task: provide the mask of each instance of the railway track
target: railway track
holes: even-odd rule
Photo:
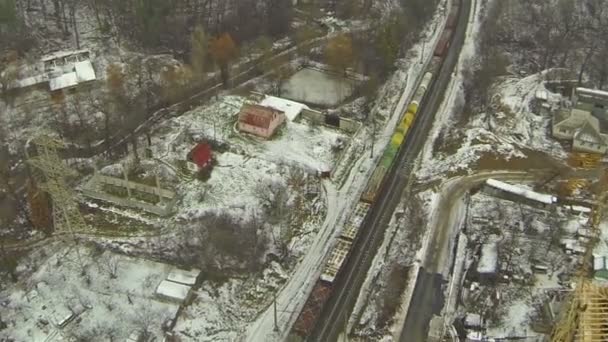
[[[324,307],[317,324],[307,339],[311,341],[335,341],[343,330],[367,274],[375,254],[383,240],[385,230],[411,176],[411,171],[407,166],[412,165],[426,140],[434,119],[435,113],[439,107],[457,61],[464,40],[471,4],[470,0],[463,0],[459,13],[456,27],[443,62],[436,78],[429,89],[429,93],[422,104],[420,111],[410,133],[406,136],[404,147],[399,150],[395,163],[388,173],[380,191],[360,230],[360,234],[352,246],[351,254],[345,263],[344,268],[334,282],[331,296]],[[408,341],[424,341],[424,339],[408,339]]]

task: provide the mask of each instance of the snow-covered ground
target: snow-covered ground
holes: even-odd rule
[[[155,262],[127,257],[109,252],[82,246],[61,247],[43,262],[26,282],[9,287],[0,294],[2,301],[2,319],[9,326],[0,332],[0,339],[23,341],[35,341],[60,340],[72,337],[87,341],[117,339],[124,340],[135,331],[147,330],[158,338],[163,336],[161,326],[167,320],[175,317],[179,304],[161,300],[155,294],[156,288],[171,270],[172,266]],[[64,318],[68,317],[72,312],[79,313],[78,317],[63,327],[58,326]]]
[[[171,160],[175,158],[183,159],[187,153],[189,145],[182,145],[183,149],[173,153],[172,148],[176,139],[183,139],[187,136],[192,136],[194,140],[201,139],[214,140],[229,144],[230,149],[246,156],[260,158],[272,163],[287,165],[303,169],[312,173],[331,169],[337,156],[332,149],[341,142],[348,143],[348,136],[343,132],[323,126],[313,126],[304,121],[300,122],[288,121],[279,130],[275,136],[268,140],[261,139],[251,135],[238,132],[236,126],[239,110],[247,98],[239,96],[225,96],[214,100],[208,105],[193,110],[160,126],[159,131],[164,133],[159,142],[154,148],[159,158]]]
[[[298,101],[324,106],[336,106],[352,94],[355,86],[355,81],[327,73],[320,70],[304,68],[294,74],[283,86],[283,92],[285,97]]]

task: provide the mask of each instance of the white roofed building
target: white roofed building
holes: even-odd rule
[[[293,121],[298,118],[303,109],[309,109],[309,107],[303,104],[293,101],[277,97],[270,96],[266,95],[263,100],[259,104],[262,106],[273,108],[280,111],[284,112],[286,117],[289,121]]]
[[[190,300],[191,296],[191,287],[187,285],[181,284],[166,280],[163,280],[158,286],[156,290],[156,295],[161,298],[169,301],[181,304]]]
[[[39,62],[34,65],[20,68],[20,74],[21,78],[15,80],[6,86],[7,89],[16,89],[39,85],[48,84],[49,90],[54,91],[73,88],[81,84],[96,80],[96,74],[92,63],[90,59],[90,50],[65,51],[57,52],[42,57]]]
[[[570,109],[562,108],[554,113],[552,127],[552,134],[555,139],[572,140],[572,150],[580,152],[591,153],[605,154],[608,148],[608,135],[601,132],[608,130],[608,115],[606,109],[608,106],[608,92],[583,88],[577,88],[575,96],[573,97],[574,107]]]
[[[547,194],[539,193],[525,187],[514,185],[493,179],[488,179],[485,184],[484,190],[490,194],[510,200],[519,202],[543,208],[547,208],[557,203],[557,197]]]
[[[493,280],[497,276],[498,270],[498,242],[490,242],[482,245],[480,258],[479,258],[477,266],[477,272],[479,275],[481,281],[486,281]]]

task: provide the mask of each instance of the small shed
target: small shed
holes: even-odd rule
[[[205,169],[211,165],[213,157],[212,149],[210,145],[206,143],[199,143],[189,152],[187,157],[188,163],[188,169],[195,172]]]
[[[491,280],[495,278],[498,272],[498,242],[491,242],[483,245],[481,249],[481,255],[478,262],[477,269],[480,279],[480,281],[487,281]]]
[[[285,122],[285,114],[283,111],[264,106],[246,103],[242,107],[239,113],[238,124],[238,128],[240,131],[250,133],[265,138],[270,138],[276,131],[281,124]]]
[[[176,268],[171,271],[167,277],[167,280],[177,283],[189,286],[192,286],[196,284],[198,280],[198,276],[200,275],[201,271],[196,269],[189,270],[189,271],[181,269]]]
[[[594,255],[593,257],[594,275],[595,278],[601,280],[608,280],[608,255]]]
[[[480,315],[475,313],[467,313],[464,319],[464,324],[465,328],[470,329],[474,329],[478,330],[482,328],[482,319]]]
[[[156,290],[156,295],[161,298],[172,302],[180,304],[189,301],[191,297],[191,287],[186,285],[181,284],[166,280],[163,280],[158,286]]]

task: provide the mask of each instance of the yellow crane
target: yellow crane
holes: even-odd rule
[[[569,301],[565,301],[560,320],[555,326],[551,336],[551,342],[569,342],[578,341],[585,342],[608,341],[608,288],[595,285],[591,282],[591,271],[590,266],[593,262],[593,250],[600,235],[600,224],[608,196],[607,186],[608,182],[607,175],[605,171],[599,178],[597,193],[597,200],[592,211],[590,224],[593,238],[588,241],[582,263],[578,271],[575,290],[571,293]]]

